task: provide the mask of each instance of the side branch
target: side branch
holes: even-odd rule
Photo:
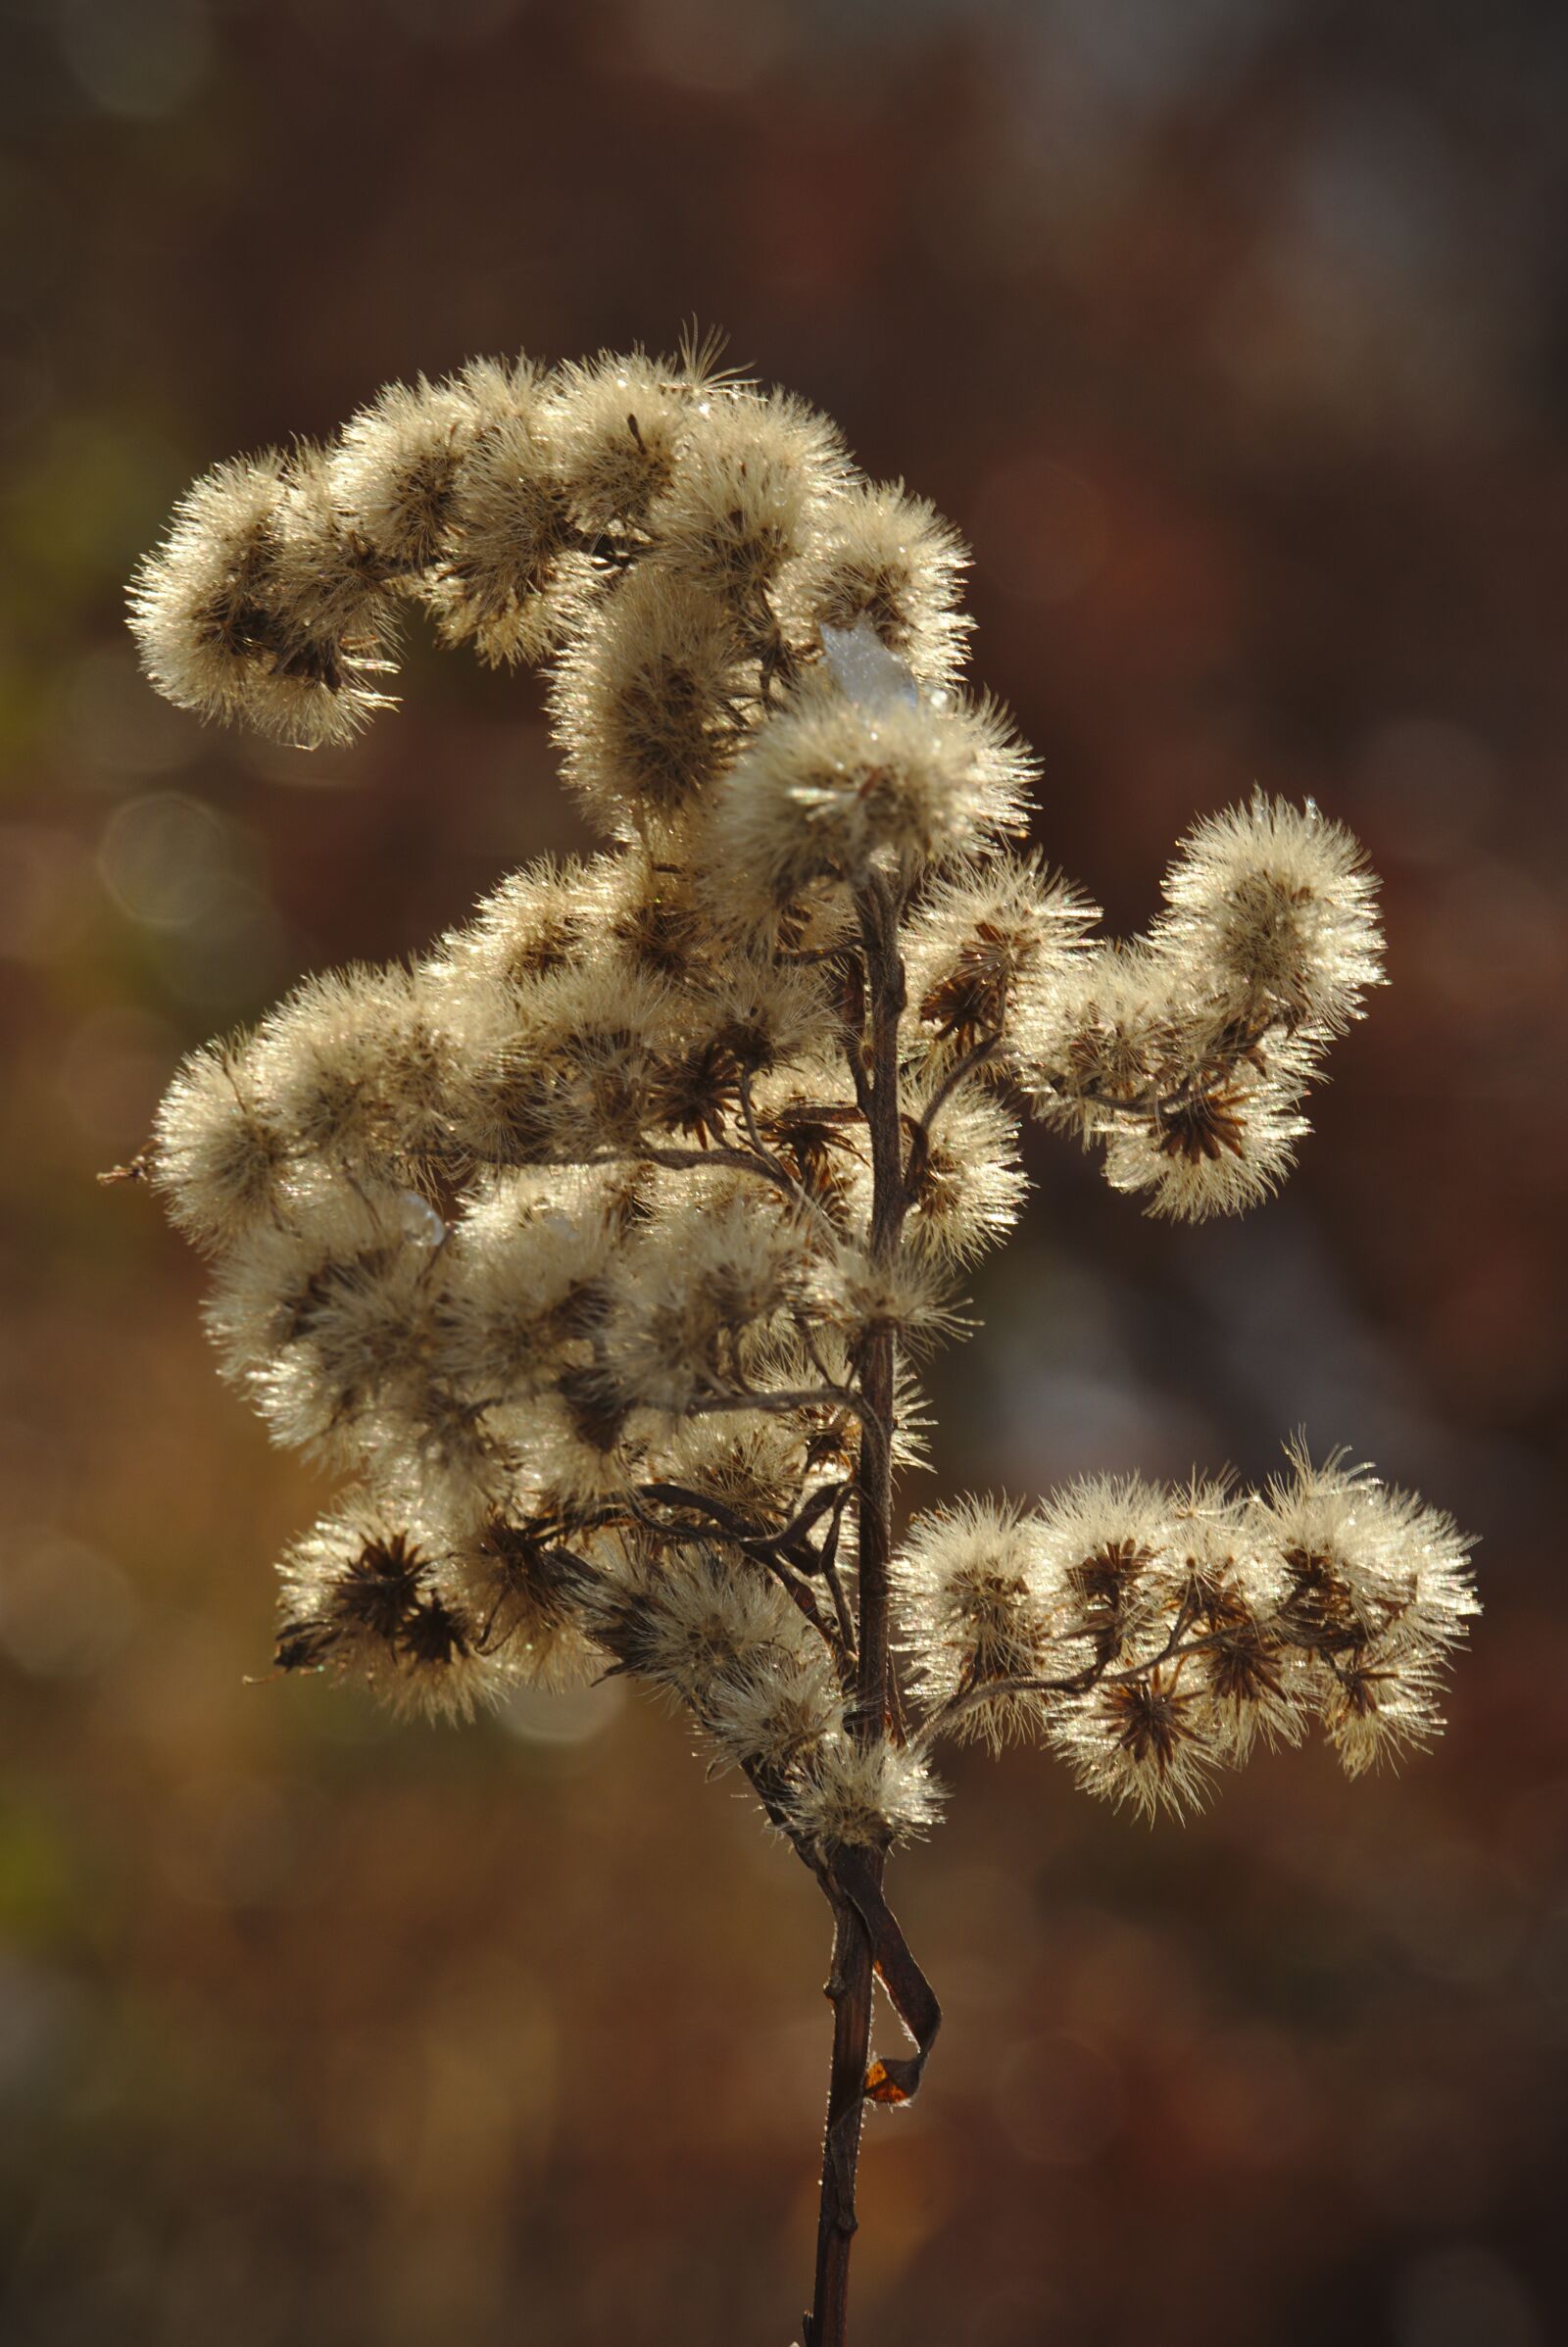
[[[682,1415],[696,1416],[756,1410],[785,1412],[817,1407],[848,1412],[867,1422],[870,1408],[864,1396],[853,1388],[834,1386],[810,1389],[734,1393],[700,1397],[689,1404]]]
[[[994,1033],[979,1040],[955,1062],[917,1120],[916,1131],[928,1135],[942,1111],[964,1080],[992,1058],[1004,1041],[1000,1033]]]
[[[903,1174],[903,1185],[906,1204],[916,1199],[929,1161],[931,1139],[937,1121],[965,1079],[990,1060],[1001,1047],[1002,1037],[999,1032],[980,1039],[955,1062],[913,1125]]]
[[[641,1496],[706,1513],[741,1545],[756,1550],[771,1549],[792,1554],[822,1516],[840,1506],[850,1486],[839,1481],[820,1486],[792,1519],[773,1533],[752,1522],[722,1501],[679,1484],[662,1481],[640,1486]],[[803,1561],[802,1570],[820,1569],[821,1559],[807,1547],[809,1564]]]
[[[1061,1071],[1047,1071],[1032,1080],[1042,1089],[1054,1093],[1065,1105],[1075,1102],[1102,1108],[1109,1113],[1157,1121],[1179,1114],[1196,1100],[1226,1085],[1277,1028],[1290,1029],[1288,1020],[1276,1013],[1248,1027],[1230,1040],[1224,1049],[1209,1052],[1180,1083],[1168,1090],[1150,1089],[1140,1093],[1118,1094],[1107,1092],[1102,1086],[1075,1079]]]
[[[1141,1662],[1111,1672],[1106,1661],[1095,1662],[1069,1677],[1058,1679],[1032,1676],[980,1682],[953,1696],[925,1719],[912,1741],[912,1748],[923,1752],[944,1732],[984,1702],[1027,1694],[1073,1696],[1092,1692],[1096,1687],[1129,1685],[1173,1661],[1178,1663],[1193,1655],[1213,1650],[1220,1641],[1220,1634],[1210,1632],[1182,1642],[1193,1618],[1184,1612],[1161,1648]]]

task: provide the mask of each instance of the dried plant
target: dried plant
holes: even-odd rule
[[[343,1472],[349,1492],[284,1558],[280,1668],[361,1675],[396,1705],[463,1715],[523,1683],[627,1673],[667,1694],[817,1881],[834,1916],[834,2030],[810,2347],[841,2347],[863,2107],[913,2096],[941,2016],[883,1893],[887,1857],[938,1815],[940,1740],[1041,1738],[1090,1790],[1149,1812],[1197,1802],[1214,1771],[1318,1721],[1351,1774],[1431,1735],[1446,1659],[1478,1608],[1451,1521],[1355,1468],[1295,1448],[1268,1490],[1091,1479],[1032,1509],[979,1500],[920,1515],[896,1543],[895,1475],[919,1449],[918,1361],[952,1328],[962,1269],[1004,1235],[1021,1206],[1015,1104],[1102,1150],[1107,1179],[1157,1214],[1194,1220],[1259,1201],[1290,1166],[1318,1061],[1381,975],[1373,882],[1336,823],[1264,797],[1198,825],[1179,846],[1149,936],[1097,943],[1095,907],[1022,847],[1034,763],[996,706],[965,687],[960,544],[928,505],[858,474],[828,420],[685,353],[469,367],[449,381],[384,391],[333,443],[222,466],[195,485],[133,587],[133,623],[152,681],[178,704],[305,745],[344,741],[383,705],[409,606],[491,662],[544,662],[567,780],[610,846],[593,859],[524,867],[412,964],[308,980],[252,1033],[197,1051],[177,1074],[137,1165],[216,1266],[208,1322],[225,1370],[283,1441]],[[914,2048],[871,2058],[873,1977]]]

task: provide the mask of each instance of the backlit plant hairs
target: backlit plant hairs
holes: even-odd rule
[[[928,505],[857,472],[830,421],[687,353],[545,367],[525,360],[383,392],[333,441],[221,465],[192,488],[133,585],[133,625],[151,680],[179,706],[303,745],[345,741],[389,702],[400,636],[415,609],[489,662],[543,662],[566,779],[606,845],[593,858],[525,866],[412,964],[309,979],[257,1026],[186,1060],[136,1165],[214,1264],[208,1323],[223,1368],[274,1433],[342,1476],[344,1496],[283,1558],[279,1666],[362,1677],[398,1707],[466,1715],[518,1684],[625,1673],[664,1692],[818,1882],[834,1917],[834,2030],[810,2347],[842,2347],[862,2110],[913,2095],[941,2015],[884,1896],[888,1854],[936,1820],[941,1740],[1038,1738],[1092,1791],[1150,1813],[1196,1803],[1216,1772],[1317,1722],[1352,1774],[1434,1734],[1446,1662],[1478,1605],[1450,1519],[1345,1462],[1294,1448],[1266,1491],[1095,1477],[1030,1508],[982,1498],[925,1512],[896,1538],[894,1479],[920,1444],[919,1362],[954,1326],[962,1270],[1006,1234],[1020,1207],[1019,1106],[1102,1152],[1106,1179],[1159,1216],[1191,1220],[1258,1203],[1290,1169],[1322,1054],[1382,976],[1373,884],[1354,840],[1328,817],[1261,796],[1198,823],[1178,846],[1148,936],[1098,940],[1095,907],[1023,845],[1035,763],[999,708],[964,683],[963,549]],[[871,2056],[873,1973],[914,2050]]]

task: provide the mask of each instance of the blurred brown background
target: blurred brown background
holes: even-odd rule
[[[5,1353],[0,1623],[0,2337],[21,2343],[785,2347],[808,2287],[827,2028],[825,1917],[808,1883],[662,1715],[602,1693],[456,1734],[391,1728],[348,1690],[267,1684],[273,1554],[319,1495],[218,1385],[198,1328],[199,1269],[144,1198],[92,1182],[137,1143],[177,1053],[316,967],[418,945],[512,862],[574,839],[532,684],[416,651],[404,707],[351,755],[279,753],[202,731],[140,685],[121,619],[121,583],[191,474],[239,449],[331,427],[386,378],[520,347],[555,357],[722,323],[737,357],[829,409],[868,467],[930,494],[974,543],[977,663],[1048,761],[1042,839],[1125,927],[1145,920],[1176,832],[1262,780],[1349,821],[1386,878],[1392,987],[1336,1055],[1298,1178],[1253,1219],[1195,1233],[1149,1225],[1062,1145],[1035,1146],[1031,1219],[977,1284],[986,1328],[946,1366],[935,1483],[1034,1491],[1091,1467],[1266,1471],[1290,1429],[1368,1456],[1479,1530],[1487,1607],[1434,1756],[1350,1787],[1320,1748],[1256,1761],[1195,1826],[1151,1831],[1088,1805],[1045,1755],[961,1761],[951,1825],[898,1874],[897,1899],[950,2015],[919,2109],[873,2126],[856,2290],[864,2345],[1544,2347],[1566,2332],[1560,2246],[1568,2007],[1568,1615],[1561,1585],[1565,592],[1568,582],[1568,17],[1549,0],[38,0],[5,10],[0,74],[0,687]]]

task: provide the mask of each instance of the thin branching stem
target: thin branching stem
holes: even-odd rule
[[[963,1082],[991,1059],[1000,1048],[1003,1040],[1001,1034],[991,1034],[979,1040],[958,1058],[949,1070],[917,1120],[916,1131],[929,1135],[942,1112]]]
[[[1036,1090],[1052,1093],[1065,1107],[1078,1103],[1102,1108],[1109,1113],[1158,1121],[1180,1114],[1195,1101],[1224,1086],[1276,1029],[1289,1026],[1286,1020],[1274,1014],[1265,1020],[1255,1020],[1223,1051],[1209,1054],[1180,1084],[1167,1091],[1151,1089],[1138,1094],[1118,1094],[1059,1071],[1040,1071],[1033,1080]]]
[[[865,1395],[849,1387],[825,1386],[817,1388],[779,1390],[752,1390],[700,1396],[689,1403],[683,1415],[698,1416],[758,1410],[778,1413],[816,1408],[844,1411],[869,1421],[872,1406]]]
[[[826,1618],[800,1566],[789,1561],[774,1547],[760,1547],[729,1535],[736,1551],[777,1582],[840,1665],[846,1658],[837,1626]],[[638,1496],[629,1505],[634,1522],[658,1540],[676,1546],[713,1546],[716,1533],[710,1527],[672,1524],[655,1515]]]
[[[1113,1672],[1094,1665],[1068,1678],[1024,1677],[981,1682],[951,1698],[925,1720],[912,1741],[912,1748],[923,1751],[978,1705],[1014,1696],[1072,1696],[1087,1693],[1098,1687],[1129,1685],[1173,1662],[1178,1664],[1190,1656],[1213,1650],[1218,1638],[1213,1633],[1182,1643],[1168,1641],[1165,1647],[1143,1662]]]
[[[827,1990],[835,2015],[822,2172],[814,2298],[808,2325],[808,2347],[846,2347],[850,2256],[856,2225],[856,2179],[870,2050],[873,1964],[870,1934],[853,1903],[835,1900],[834,1950]],[[880,1326],[867,1335],[858,1362],[861,1426],[857,1482],[858,1539],[856,1733],[872,1744],[886,1736],[893,1686],[891,1644],[894,1401],[897,1372],[896,1342],[892,1327]],[[899,1083],[899,1031],[906,994],[892,892],[878,874],[857,900],[866,970],[870,1054],[852,1037],[848,1044],[857,1091],[868,1122],[873,1177],[871,1253],[884,1264],[895,1257],[908,1201],[903,1160]],[[883,1858],[879,1852],[868,1858],[871,1887],[880,1892]]]

